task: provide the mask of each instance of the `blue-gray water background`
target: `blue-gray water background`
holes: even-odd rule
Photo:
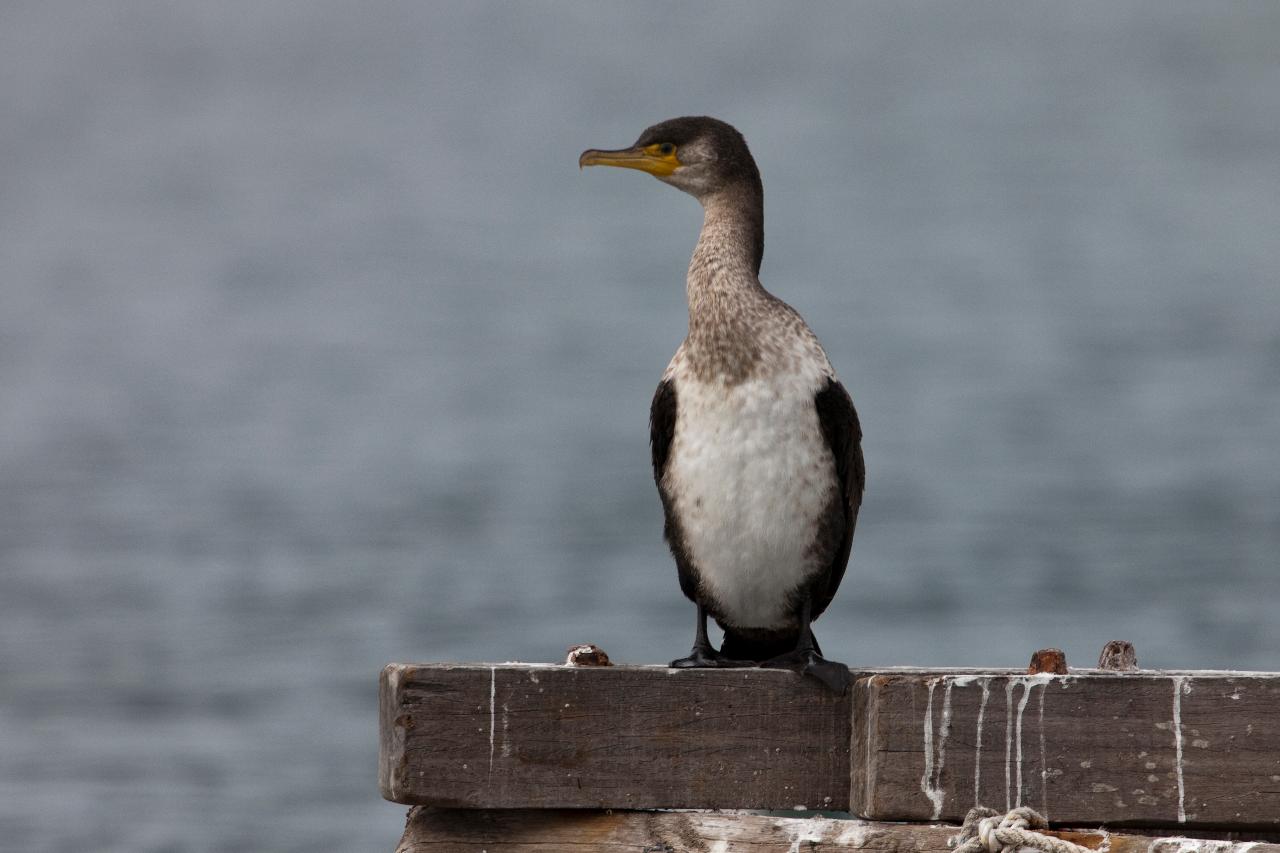
[[[14,2],[0,17],[0,849],[29,851],[391,851],[404,812],[376,795],[375,679],[387,660],[557,660],[569,642],[596,641],[622,662],[660,662],[688,650],[693,621],[662,543],[645,427],[651,390],[685,329],[683,274],[701,216],[695,202],[639,173],[576,169],[580,149],[628,145],[645,125],[681,113],[714,113],[744,130],[762,167],[768,200],[764,282],[808,317],[861,409],[870,486],[845,587],[817,632],[831,655],[860,664],[1024,665],[1034,648],[1056,644],[1085,666],[1108,638],[1132,639],[1147,666],[1280,668],[1280,8],[1273,3],[645,4]]]

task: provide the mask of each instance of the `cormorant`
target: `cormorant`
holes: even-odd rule
[[[704,223],[687,273],[688,333],[663,375],[651,405],[650,430],[653,469],[665,514],[665,537],[675,558],[682,592],[697,605],[696,639],[690,655],[672,662],[673,667],[767,666],[801,670],[841,692],[849,685],[848,668],[823,658],[810,625],[829,605],[844,575],[864,487],[865,473],[858,416],[818,340],[795,310],[765,290],[758,277],[763,249],[763,192],[759,171],[740,132],[727,123],[708,117],[681,117],[648,127],[632,147],[618,150],[586,150],[578,163],[638,169],[694,196],[704,208]],[[708,614],[725,630],[723,648],[715,651],[707,637]]]

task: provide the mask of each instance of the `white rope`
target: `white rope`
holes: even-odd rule
[[[1014,853],[1023,847],[1047,853],[1094,853],[1089,848],[1032,830],[1048,829],[1048,821],[1030,807],[1015,808],[1003,816],[990,808],[976,807],[968,813],[958,835],[950,840],[955,853]]]

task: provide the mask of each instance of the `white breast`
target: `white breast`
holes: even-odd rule
[[[815,523],[828,504],[835,485],[833,460],[822,436],[813,397],[826,378],[815,368],[802,373],[749,380],[729,389],[719,383],[702,383],[686,375],[676,378],[677,424],[664,483],[674,497],[687,550],[721,618],[741,628],[785,628],[794,621],[787,597],[818,568],[809,552],[815,533]]]

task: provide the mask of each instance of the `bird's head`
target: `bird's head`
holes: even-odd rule
[[[581,153],[579,167],[600,165],[639,169],[704,201],[726,191],[747,191],[758,195],[762,192],[759,172],[742,135],[731,125],[711,117],[680,117],[661,122],[646,129],[632,147],[614,150],[590,149]]]

